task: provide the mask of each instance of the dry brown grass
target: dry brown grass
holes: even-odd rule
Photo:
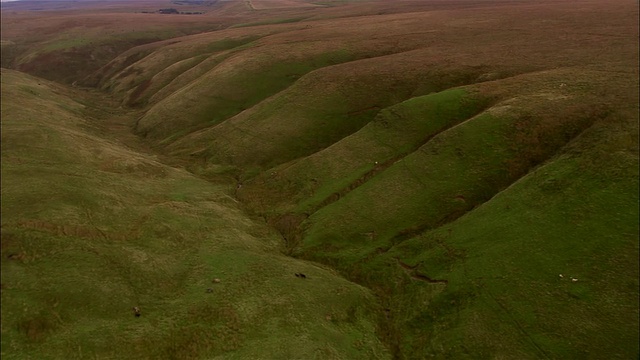
[[[305,52],[305,44],[313,44],[314,51],[345,49],[359,56],[373,56],[373,58],[354,61],[318,70],[302,78],[289,89],[217,127],[201,131],[172,146],[172,150],[200,148],[216,139],[224,139],[221,144],[211,147],[211,154],[229,153],[235,163],[252,162],[253,150],[247,143],[259,141],[266,148],[280,148],[283,143],[279,138],[321,133],[321,123],[312,124],[306,113],[330,112],[335,99],[325,97],[330,93],[338,93],[359,110],[376,106],[374,94],[391,88],[385,81],[395,81],[412,89],[414,95],[466,83],[447,78],[456,73],[470,77],[469,82],[492,80],[518,73],[563,68],[597,67],[605,71],[612,66],[629,66],[637,60],[634,34],[638,32],[630,12],[599,3],[587,1],[576,15],[574,6],[564,4],[541,4],[493,5],[489,2],[470,8],[357,17],[309,22],[312,28],[300,30],[293,26],[281,27],[283,31],[260,40],[260,48],[244,50],[222,64],[200,82],[227,84],[225,77],[233,76],[234,72],[251,71],[257,66],[268,66],[270,62],[260,64],[257,59],[268,57],[274,62],[299,57]],[[194,99],[203,97],[191,89],[166,100],[161,106],[148,112],[144,128],[163,132],[174,123],[177,129],[188,123],[181,108],[192,112],[201,105]],[[355,104],[360,101],[358,91],[364,91],[373,103]],[[271,159],[281,150],[276,149],[259,156]],[[200,92],[219,93],[221,88],[202,88]],[[597,19],[602,11],[607,11],[606,22]],[[235,92],[244,84],[230,82]],[[287,103],[279,110],[269,103]],[[387,93],[403,96],[397,88]],[[258,139],[246,134],[260,134]],[[514,89],[527,84],[516,83]],[[223,34],[211,34],[212,39]],[[286,119],[298,118],[294,123]],[[225,161],[221,156],[215,161]]]
[[[120,2],[86,2],[79,8],[70,9],[68,3],[56,2],[57,8],[46,11],[28,11],[33,5],[15,3],[3,4],[2,17],[2,39],[4,44],[18,49],[16,55],[3,58],[3,67],[20,66],[29,72],[45,74],[43,69],[54,64],[60,67],[79,56],[91,60],[83,75],[95,69],[138,41],[149,42],[192,32],[220,30],[239,23],[257,23],[269,20],[304,19],[301,24],[278,24],[261,26],[292,30],[264,41],[265,45],[300,43],[320,39],[337,42],[336,46],[365,45],[370,51],[377,48],[391,54],[417,48],[430,48],[428,59],[457,65],[477,59],[490,64],[511,63],[546,68],[612,61],[632,61],[637,57],[627,43],[637,38],[637,6],[626,0],[605,3],[591,0],[582,1],[578,4],[560,3],[550,1],[513,3],[489,1],[465,1],[461,2],[371,1],[341,4],[337,6],[314,6],[309,1],[295,0],[269,1],[252,1],[255,10],[249,9],[244,1],[227,2],[191,9],[208,11],[202,16],[145,14],[139,12],[173,6],[170,1]],[[79,47],[47,54],[47,48],[63,45],[75,38],[85,38]],[[241,30],[252,35],[257,27],[248,27]],[[632,52],[619,53],[622,45]],[[302,27],[311,27],[301,32]],[[122,41],[130,37],[132,41]]]

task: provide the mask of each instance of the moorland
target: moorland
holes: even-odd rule
[[[472,0],[252,0],[20,1],[1,4],[1,249],[1,356],[10,359],[631,359],[639,357],[638,101],[638,2],[627,0],[530,1]]]

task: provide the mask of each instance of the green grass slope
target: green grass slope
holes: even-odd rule
[[[399,275],[406,284],[400,296],[390,298],[404,353],[410,358],[423,358],[444,352],[453,357],[560,358],[592,358],[629,359],[638,356],[638,176],[637,136],[628,130],[637,130],[637,120],[630,111],[627,119],[618,118],[596,124],[568,146],[562,154],[529,174],[469,214],[450,224],[407,241],[389,251],[377,265],[362,265],[360,276],[367,278],[369,268],[380,269],[382,264],[396,267],[397,259],[416,268]],[[425,307],[404,307],[418,291],[411,289],[420,278],[447,281],[445,290],[430,299]],[[434,286],[422,280],[423,287]]]
[[[271,49],[276,52],[261,53],[256,51],[247,56],[238,55],[229,57],[201,77],[154,105],[137,123],[136,131],[148,138],[158,140],[162,143],[169,143],[178,136],[187,134],[192,131],[221,122],[253,106],[268,97],[286,88],[298,77],[314,68],[329,63],[342,62],[349,54],[341,52],[325,52],[317,48],[322,53],[314,60],[305,62],[294,57],[287,60],[278,55],[281,51],[277,49]]]
[[[223,54],[226,50],[230,50],[250,43],[259,38],[268,34],[268,32],[256,32],[249,34],[241,32],[224,32],[220,32],[195,35],[135,47],[121,54],[94,74],[91,76],[100,79],[99,86],[118,97],[124,98],[124,102],[133,105],[137,103],[144,104],[144,100],[152,95],[157,91],[167,85],[167,82],[198,64],[198,59],[201,61],[209,57]]]
[[[271,173],[262,174],[251,181],[237,193],[243,201],[251,203],[253,208],[265,213],[283,213],[289,211],[308,214],[334,200],[386,168],[399,158],[415,150],[439,132],[477,114],[490,102],[461,88],[416,97],[380,110],[372,121],[355,133],[312,155],[283,164],[273,169]],[[281,196],[286,192],[288,196]]]
[[[632,358],[638,355],[638,261],[638,137],[638,74],[634,64],[637,54],[621,34],[616,51],[629,56],[620,61],[595,53],[595,42],[543,54],[566,66],[505,78],[469,77],[477,84],[416,97],[379,110],[373,121],[331,145],[275,167],[242,184],[236,194],[282,233],[292,254],[331,265],[350,278],[374,290],[386,307],[383,337],[396,357],[414,359],[431,357],[476,358]],[[287,114],[265,125],[257,121],[243,127],[252,138],[264,135],[277,126],[300,128]],[[217,164],[227,148],[234,149],[233,140],[209,154]],[[228,141],[224,136],[237,130],[229,128],[207,139],[213,143]],[[243,145],[261,159],[264,141],[253,140],[253,148]],[[579,54],[593,53],[592,60],[578,66]],[[330,90],[335,79],[318,87]],[[357,81],[360,86],[372,89],[367,81]],[[227,162],[243,164],[241,156]],[[283,142],[298,140],[298,132]],[[289,111],[297,102],[287,101]],[[329,73],[336,67],[320,70]]]
[[[387,327],[383,337],[397,356],[408,359],[450,356],[456,358],[500,357],[513,358],[627,358],[637,356],[638,316],[638,153],[637,72],[608,67],[558,70],[517,76],[416,98],[381,111],[378,120],[332,147],[279,168],[282,172],[259,177],[239,190],[240,198],[255,206],[287,239],[291,253],[328,264],[375,291],[386,307]],[[400,146],[396,152],[404,156],[376,164],[364,154],[390,154],[385,142],[368,141],[393,109],[396,113],[391,119],[406,120],[407,133],[414,133],[410,123],[422,123],[422,133],[428,140],[415,151],[405,154]],[[459,112],[470,104],[467,94],[490,100],[487,110]],[[429,131],[434,111],[441,122],[450,119],[454,126],[438,128],[435,137]],[[338,192],[327,198],[329,191],[317,194],[298,184],[317,184]],[[279,196],[280,207],[270,208],[268,199]],[[349,168],[334,163],[361,161]],[[394,130],[385,129],[386,137],[392,143]],[[422,111],[408,111],[415,102]],[[447,117],[433,109],[449,110]]]
[[[227,193],[229,186],[213,184],[193,177],[187,172],[162,165],[150,157],[98,136],[96,126],[107,119],[86,119],[90,98],[83,105],[69,98],[80,96],[54,84],[2,69],[2,357],[10,359],[81,359],[88,358],[191,359],[221,356],[228,358],[388,358],[388,353],[376,336],[376,303],[369,290],[349,282],[320,266],[280,255],[278,238],[269,229],[247,217]],[[132,306],[140,306],[142,317],[133,317]],[[306,273],[307,279],[295,278],[296,271]]]
[[[113,344],[127,348],[127,357],[146,358],[508,358],[628,359],[638,357],[638,121],[638,3],[626,0],[563,2],[499,2],[329,1],[313,7],[289,0],[228,2],[217,14],[238,27],[156,42],[128,50],[87,79],[105,94],[71,90],[3,69],[2,208],[2,354],[20,358],[105,356],[117,357]],[[136,320],[129,308],[140,305],[144,315]],[[300,270],[308,275],[306,281],[292,275]],[[15,47],[3,37],[3,50]]]
[[[439,72],[409,63],[400,71],[387,69],[389,64],[407,58],[403,56],[390,56],[358,61],[323,68],[307,74],[290,87],[256,106],[218,125],[184,137],[167,147],[168,152],[179,155],[183,153],[189,154],[200,148],[198,154],[211,163],[231,164],[246,169],[252,168],[267,169],[285,162],[312,154],[329,146],[357,131],[371,121],[380,110],[410,97],[419,89],[419,85],[433,81],[435,87],[445,87],[463,84],[479,76],[484,70],[475,68],[451,80],[450,84],[436,84]]]
[[[387,169],[333,203],[322,208],[309,218],[309,228],[305,237],[305,246],[321,245],[353,244],[354,248],[370,251],[377,247],[386,248],[413,232],[436,227],[484,202],[519,178],[532,167],[548,158],[584,129],[607,115],[608,110],[591,97],[584,97],[561,89],[558,74],[537,74],[522,76],[488,84],[498,98],[505,89],[507,97],[485,111],[457,125],[441,132],[411,153],[394,161]],[[521,93],[514,93],[510,82],[526,82],[530,85]],[[476,85],[477,92],[483,93],[482,85]],[[340,251],[340,256],[348,256],[349,251]],[[354,254],[358,259],[364,254]],[[425,120],[420,116],[414,121]],[[585,73],[585,80],[591,74]]]

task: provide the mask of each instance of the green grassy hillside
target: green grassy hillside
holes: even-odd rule
[[[596,124],[567,146],[562,154],[538,168],[470,213],[451,223],[408,240],[381,256],[376,265],[362,264],[357,276],[377,282],[380,277],[366,270],[383,268],[382,263],[398,267],[395,271],[405,284],[402,296],[390,297],[399,329],[409,329],[426,324],[422,338],[412,336],[405,349],[424,349],[415,358],[439,352],[432,344],[439,344],[455,357],[473,356],[478,351],[483,355],[528,358],[552,357],[567,358],[632,358],[637,356],[637,307],[637,221],[638,172],[636,135],[626,130],[638,129],[636,120],[617,117]],[[412,299],[416,278],[446,281],[446,290],[431,299],[429,306],[419,309],[402,306]],[[399,270],[398,264],[405,264],[416,268]],[[435,286],[427,281],[422,287]]]
[[[627,358],[637,356],[637,320],[638,192],[637,114],[631,106],[616,111],[591,109],[598,101],[577,100],[586,110],[548,93],[546,99],[518,96],[510,101],[499,102],[481,114],[433,138],[422,147],[318,211],[300,225],[303,236],[278,223],[294,241],[294,254],[330,264],[377,291],[389,310],[390,341],[405,357],[418,359],[432,356],[532,358],[549,357],[574,358]],[[511,106],[517,117],[507,115],[505,106]],[[561,107],[572,112],[546,112]],[[592,79],[598,73],[585,74]]]
[[[507,187],[534,166],[549,158],[565,144],[594,122],[604,118],[609,111],[594,99],[570,95],[560,89],[553,91],[549,85],[554,77],[536,74],[535,79],[544,83],[548,92],[540,93],[530,76],[515,77],[514,81],[525,81],[530,84],[525,94],[508,93],[509,98],[500,101],[485,111],[439,133],[403,157],[395,157],[392,164],[365,183],[347,193],[336,202],[329,204],[311,215],[309,222],[315,224],[307,232],[304,243],[310,246],[317,245],[353,244],[362,249],[362,243],[367,243],[369,251],[377,247],[387,248],[411,233],[436,227],[488,200],[501,190]],[[499,89],[510,89],[509,79],[487,86]],[[426,121],[419,112],[418,117],[406,116],[413,121]],[[468,106],[458,99],[457,107]],[[472,88],[482,94],[481,85]],[[423,136],[428,138],[432,135],[427,132]],[[440,120],[445,118],[436,114]],[[438,99],[436,104],[444,100]]]
[[[349,282],[322,266],[280,255],[278,237],[265,226],[244,215],[224,184],[213,184],[194,177],[187,172],[162,165],[151,156],[135,152],[115,142],[96,135],[101,118],[86,120],[87,106],[70,99],[79,97],[57,85],[2,69],[2,357],[15,359],[104,358],[206,358],[223,355],[227,358],[255,358],[263,356],[282,358],[385,358],[389,355],[375,335],[377,306],[369,290]],[[133,317],[132,306],[140,306],[142,317]],[[293,275],[297,272],[306,273],[306,280]]]
[[[10,70],[2,71],[2,355],[12,358],[109,358],[354,359],[385,358],[626,359],[638,357],[639,277],[639,140],[638,4],[627,0],[559,2],[467,2],[254,0],[221,4],[205,16],[217,30],[184,36],[201,28],[201,20],[169,20],[172,31],[147,44],[119,48],[117,53],[73,78],[95,89],[68,87]],[[3,35],[3,49],[41,52],[43,43]],[[64,26],[48,45],[61,46],[77,32]],[[158,35],[154,16],[146,23],[126,24]],[[2,26],[15,34],[21,21]],[[46,62],[26,70],[40,75]],[[141,306],[142,317],[134,318],[131,307]]]

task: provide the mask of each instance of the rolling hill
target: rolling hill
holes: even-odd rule
[[[638,357],[638,199],[638,4],[630,1],[529,2],[469,1],[256,1],[107,3],[36,11],[25,5],[2,8],[2,355],[11,358],[111,358],[350,359],[501,358],[625,359]],[[205,12],[199,15],[165,15],[141,11],[172,6]],[[131,307],[140,305],[142,317],[134,318]],[[110,34],[122,22],[122,35]],[[75,66],[90,54],[93,60]]]

